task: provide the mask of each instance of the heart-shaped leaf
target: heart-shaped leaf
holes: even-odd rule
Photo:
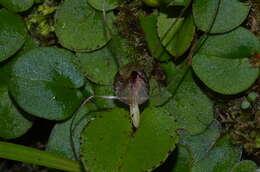
[[[47,148],[46,150],[66,157],[70,159],[79,159],[80,141],[80,134],[84,128],[86,126],[85,125],[95,116],[90,113],[89,112],[93,110],[97,110],[94,104],[86,104],[80,109],[76,115],[76,117],[73,117],[68,120],[64,122],[58,123],[53,128],[48,141]],[[77,156],[77,157],[74,156],[75,152]],[[73,121],[73,125],[71,124]]]
[[[220,35],[213,35],[208,37],[204,42],[200,49],[193,58],[192,65],[193,68],[198,77],[210,88],[218,93],[230,95],[231,94],[236,94],[246,90],[254,83],[257,78],[259,74],[259,69],[253,66],[248,58],[252,55],[253,52],[260,48],[259,42],[255,36],[244,28],[239,28],[235,30],[226,34]]]
[[[253,161],[247,160],[243,160],[245,161],[242,161],[236,164],[235,165],[232,170],[231,172],[256,172],[257,170],[257,166],[255,162]]]
[[[80,62],[80,65],[83,72],[84,72],[88,79],[95,83],[103,85],[112,85],[114,81],[114,77],[117,71],[118,71],[118,67],[117,63],[115,59],[112,55],[110,51],[107,47],[105,47],[101,49],[93,52],[85,53],[77,53],[77,56]]]
[[[141,16],[140,19],[140,24],[143,30],[145,35],[145,39],[148,45],[148,47],[153,57],[161,61],[166,61],[170,59],[171,57],[162,45],[157,33],[157,18],[158,14],[156,13],[154,13],[148,16]]]
[[[19,0],[0,0],[0,4],[6,8],[12,11],[17,12],[22,12],[27,10],[32,7],[32,6],[34,2],[34,0],[21,0],[23,1]]]
[[[88,3],[93,7],[98,10],[104,11],[103,10],[107,11],[112,10],[118,7],[119,3],[119,0],[88,0]]]
[[[249,2],[245,2],[237,0],[195,0],[193,3],[193,14],[195,22],[198,28],[206,32],[215,33],[222,33],[227,32],[233,29],[238,26],[245,20],[248,15],[250,8]]]
[[[175,126],[174,119],[161,109],[159,108],[150,107],[141,114],[141,122],[140,127],[134,132],[130,121],[128,112],[121,109],[115,109],[103,112],[99,112],[96,119],[90,122],[86,127],[82,133],[82,140],[81,151],[82,161],[86,170],[94,172],[99,172],[105,169],[108,172],[120,171],[121,172],[130,172],[134,171],[137,172],[150,171],[166,159],[168,153],[174,149],[178,138],[175,132]]]
[[[104,20],[102,12],[97,11],[88,5],[88,0],[65,0],[57,10],[55,17],[56,24],[55,25],[55,31],[61,45],[71,50],[81,52],[93,51],[102,47],[111,39],[110,35],[108,33],[107,27],[105,23],[110,23],[109,21],[111,17],[112,13],[106,13],[106,19],[108,21],[104,22]]]
[[[197,85],[194,80],[192,75],[192,71],[186,68],[182,68],[187,72],[184,72],[183,78],[177,83],[176,89],[174,92],[170,92],[174,95],[172,97],[164,106],[167,110],[170,113],[176,118],[177,122],[177,127],[186,129],[193,134],[197,134],[200,133],[206,129],[208,125],[212,122],[213,118],[213,103],[202,91]],[[179,79],[178,77],[174,79]]]
[[[185,18],[169,18],[168,19],[167,14],[162,13],[158,16],[157,27],[158,33],[163,45],[167,49],[170,54],[176,57],[178,57],[184,54],[190,46],[193,39],[193,37],[195,33],[195,28],[192,16],[190,15],[189,17]]]
[[[25,42],[27,33],[25,25],[21,18],[17,15],[10,12],[4,9],[0,9],[0,62],[7,59],[8,58],[14,54],[21,48],[24,43]]]
[[[19,105],[27,112],[36,116],[52,120],[61,120],[69,118],[82,101],[82,93],[77,89],[84,85],[84,78],[74,63],[75,57],[73,54],[65,50],[57,48],[49,48],[37,48],[30,51],[21,56],[14,64],[12,70],[12,77],[10,87],[11,94]]]

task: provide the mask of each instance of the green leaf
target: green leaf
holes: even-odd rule
[[[25,25],[21,17],[8,11],[4,9],[1,9],[0,12],[0,62],[5,60],[13,55],[21,48],[24,43],[25,42],[27,33]]]
[[[37,48],[27,52],[19,58],[14,64],[12,70],[12,77],[10,86],[10,90],[12,95],[16,101],[24,110],[33,115],[47,119],[54,120],[63,120],[71,116],[81,102],[82,98],[82,93],[77,89],[83,86],[85,81],[83,75],[79,71],[77,67],[74,63],[75,58],[73,54],[65,50],[57,48],[49,48]]]
[[[32,7],[32,6],[34,2],[34,0],[0,0],[0,5],[1,5],[8,9],[9,10],[16,12],[22,12],[27,10]]]
[[[111,38],[105,25],[103,17],[102,12],[97,11],[88,5],[88,0],[65,0],[60,6],[57,10],[55,16],[55,31],[61,45],[71,50],[79,52],[87,52],[95,50],[100,48],[107,44]],[[106,19],[109,20],[111,19],[112,13],[106,13]],[[110,23],[107,20],[106,23]]]
[[[0,63],[0,76],[1,80],[0,85],[0,137],[6,139],[13,139],[21,136],[27,132],[31,127],[33,123],[32,119],[25,113],[20,109],[17,106],[13,101],[9,94],[8,87],[11,75],[11,66],[18,57],[22,54],[37,46],[38,45],[34,43],[30,37],[28,37],[24,45],[18,52],[15,56],[15,57],[10,60],[5,61],[4,63]]]
[[[194,80],[192,75],[192,71],[190,69],[184,73],[182,80],[180,80],[177,87],[175,87],[175,92],[172,92],[173,96],[163,107],[176,118],[177,122],[177,128],[182,128],[186,129],[193,134],[197,134],[200,133],[206,129],[208,125],[212,122],[213,118],[213,103],[202,91],[197,85]]]
[[[6,139],[13,139],[21,136],[27,132],[31,127],[33,122],[27,118],[29,116],[25,116],[13,103],[8,93],[7,85],[6,87],[4,87],[0,86],[0,137]]]
[[[245,160],[243,161],[242,161],[236,164],[235,165],[232,170],[231,172],[256,172],[257,168],[257,166],[255,162],[249,160]]]
[[[93,172],[101,172],[104,168],[108,172],[120,171],[125,172],[130,172],[134,171],[137,172],[150,171],[166,159],[168,153],[174,149],[178,138],[175,132],[175,128],[174,119],[161,109],[151,107],[145,110],[141,115],[141,122],[140,126],[135,133],[132,129],[132,125],[130,121],[128,112],[121,109],[115,109],[98,113],[97,118],[89,123],[82,133],[82,142],[81,149],[82,161],[86,170],[89,170]]]
[[[259,69],[254,67],[250,63],[250,59],[248,59],[252,54],[255,51],[259,48],[259,42],[255,36],[244,28],[239,28],[235,30],[226,34],[209,36],[204,42],[197,54],[193,57],[192,66],[195,72],[200,79],[211,89],[219,93],[229,95],[236,94],[244,91],[250,87],[255,81],[258,77],[259,73]]]
[[[250,6],[248,2],[244,2],[237,0],[195,0],[193,3],[193,14],[195,23],[199,29],[200,29],[206,32],[215,33],[222,33],[227,32],[235,28],[241,24],[247,17],[250,9]],[[219,10],[218,8],[218,4],[220,1]],[[212,28],[210,27],[213,26]]]
[[[93,7],[98,10],[104,11],[103,10],[107,11],[112,10],[118,7],[119,3],[119,0],[88,0],[88,3]]]
[[[103,85],[112,85],[114,81],[114,77],[117,71],[118,71],[118,67],[117,63],[115,59],[112,55],[110,51],[107,47],[105,47],[101,49],[93,52],[85,53],[77,53],[77,56],[80,62],[80,65],[83,72],[84,72],[88,79],[95,83]]]
[[[66,121],[59,123],[56,124],[53,128],[48,141],[47,148],[46,150],[49,152],[52,152],[70,159],[79,159],[80,141],[80,134],[86,125],[86,124],[95,116],[88,112],[95,110],[95,105],[93,104],[87,104],[81,108],[76,115],[76,117],[73,117]],[[75,150],[77,157],[75,157],[73,151]],[[72,122],[73,120],[73,125],[71,129]],[[72,128],[72,132],[71,134],[71,130]]]
[[[181,130],[177,133],[180,135],[180,143],[178,144],[188,147],[189,150],[191,154],[193,163],[197,162],[198,161],[207,154],[208,151],[215,142],[219,139],[220,135],[220,129],[221,129],[220,125],[217,121],[213,121],[207,129],[202,133],[198,135],[192,135],[188,132],[185,130]]]
[[[176,57],[178,57],[182,55],[187,51],[190,46],[193,39],[193,37],[195,33],[195,27],[192,16],[191,15],[185,18],[168,18],[167,15],[168,14],[160,13],[159,17],[158,15],[157,26],[158,34],[163,45],[167,49],[170,54]]]
[[[154,58],[161,61],[166,61],[170,59],[171,59],[171,57],[162,45],[157,33],[157,13],[154,13],[148,16],[140,16],[140,24],[143,30],[145,35],[145,39],[147,43],[149,50]]]
[[[223,136],[225,137],[220,138],[210,150],[208,150],[207,154],[202,158],[200,160],[193,164],[192,171],[193,172],[200,172],[204,171],[211,172],[230,172],[234,164],[240,160],[241,156],[241,150],[233,146],[230,139],[228,136]]]

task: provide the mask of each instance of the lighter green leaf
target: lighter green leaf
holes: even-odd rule
[[[162,109],[150,107],[151,108],[145,110],[141,115],[141,121],[140,128],[138,128],[136,132],[133,132],[128,112],[121,109],[115,109],[108,111],[100,112],[96,119],[90,122],[82,133],[82,139],[83,137],[81,148],[82,161],[86,170],[89,170],[93,172],[99,172],[105,169],[108,172],[137,172],[150,171],[164,161],[168,155],[169,151],[171,151],[175,148],[175,144],[178,140],[175,131],[174,119],[167,114]]]

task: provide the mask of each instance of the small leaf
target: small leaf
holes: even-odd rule
[[[223,136],[225,137],[220,138],[215,144],[208,152],[205,156],[195,163],[194,163],[192,168],[192,172],[200,172],[204,171],[211,172],[230,172],[234,164],[240,160],[241,156],[241,149],[239,149],[233,145],[232,144],[230,138],[227,136]]]
[[[79,52],[87,52],[95,50],[100,48],[107,44],[111,38],[109,34],[104,22],[102,12],[97,11],[88,5],[88,0],[65,0],[56,11],[55,19],[56,23],[55,24],[55,31],[61,45],[71,50]],[[109,20],[111,19],[112,13],[106,13],[106,19]],[[110,23],[107,20],[106,23]]]
[[[18,59],[13,66],[12,71],[12,77],[10,86],[10,90],[12,95],[16,101],[24,110],[33,115],[47,119],[54,120],[63,120],[71,116],[72,114],[82,101],[82,93],[77,89],[84,85],[84,78],[77,68],[73,61],[75,58],[73,54],[65,50],[57,48],[45,48],[37,48],[27,52]]]
[[[48,142],[46,151],[47,150],[48,152],[52,152],[66,157],[74,160],[79,158],[80,142],[80,134],[81,132],[89,121],[95,116],[90,113],[89,113],[92,109],[94,110],[96,105],[92,104],[87,104],[81,108],[76,115],[76,116],[73,123],[72,130],[73,130],[71,134],[71,124],[72,122],[74,117],[73,117],[66,121],[59,123],[56,124],[52,130]],[[76,159],[73,152],[73,149],[75,149],[77,155]],[[73,142],[72,144],[72,140],[73,138]]]
[[[177,128],[182,128],[186,129],[193,134],[197,134],[200,133],[206,129],[208,125],[212,122],[213,118],[213,103],[202,91],[197,85],[194,80],[192,75],[192,71],[188,70],[185,74],[183,78],[178,85],[175,92],[172,92],[173,96],[164,106],[167,110],[170,113],[176,118],[177,122]]]
[[[134,171],[137,172],[150,171],[164,161],[170,151],[171,151],[175,148],[175,144],[178,140],[175,131],[174,119],[167,114],[162,109],[150,107],[141,114],[141,124],[137,131],[133,134],[132,126],[130,121],[128,112],[121,109],[115,109],[108,111],[98,113],[97,118],[89,123],[82,133],[82,139],[83,137],[81,148],[82,161],[86,170],[94,172],[101,172],[104,168],[108,172],[120,171],[121,172],[130,172]]]
[[[196,162],[206,155],[211,146],[218,140],[220,136],[221,128],[219,122],[215,121],[213,121],[207,129],[202,133],[198,135],[192,135],[188,132],[184,130],[179,131],[178,133],[180,136],[180,143],[178,144],[186,146],[190,151],[192,156],[193,162],[194,163]]]
[[[112,10],[118,7],[119,3],[119,0],[89,0],[88,3],[93,7],[98,10],[104,11],[103,10],[107,11]]]
[[[23,45],[26,39],[27,33],[25,25],[21,17],[8,11],[4,9],[0,9],[0,62],[7,59],[8,58],[15,54]]]
[[[244,28],[239,28],[235,30],[226,34],[220,35],[213,35],[208,37],[198,52],[194,57],[192,62],[192,66],[195,72],[200,79],[210,88],[218,93],[230,95],[239,93],[247,89],[255,82],[258,77],[259,73],[259,69],[254,67],[250,64],[250,60],[248,59],[252,54],[255,51],[259,48],[259,42],[255,36]]]
[[[232,170],[231,172],[256,172],[257,168],[257,166],[255,162],[253,161],[247,160],[243,160],[245,161],[242,161],[236,164],[235,165]]]
[[[16,12],[22,12],[27,10],[32,7],[32,6],[34,2],[34,0],[0,0],[0,4],[9,10]]]
[[[143,30],[145,35],[145,39],[148,45],[149,50],[154,58],[161,61],[166,61],[170,59],[171,57],[162,45],[157,33],[157,16],[159,16],[155,13],[152,14],[148,16],[141,16],[140,19],[140,24]]]
[[[105,47],[101,49],[93,52],[85,53],[77,53],[77,56],[80,62],[80,65],[83,72],[84,72],[88,79],[95,83],[103,85],[111,85],[113,84],[115,75],[118,70],[117,62],[116,61],[107,47]]]
[[[235,28],[241,24],[247,17],[250,9],[250,7],[249,3],[242,2],[237,0],[195,0],[193,3],[193,14],[195,23],[199,29],[200,29],[206,32],[215,33],[222,33],[227,32]],[[218,10],[218,5],[220,2],[219,8]],[[210,27],[213,26],[212,28]]]
[[[167,49],[170,54],[176,57],[178,57],[184,54],[190,46],[193,39],[193,37],[195,33],[195,28],[192,16],[190,15],[189,17],[185,18],[168,18],[166,14],[162,13],[158,16],[157,27],[158,33],[163,45]]]

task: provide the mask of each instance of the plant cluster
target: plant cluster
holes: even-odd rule
[[[257,163],[251,160],[244,160],[243,152],[259,157],[259,114],[260,110],[259,85],[254,86],[259,77],[259,59],[260,47],[259,40],[245,23],[254,23],[250,14],[250,22],[246,22],[252,5],[249,1],[229,0],[125,0],[65,0],[61,1],[17,0],[0,0],[0,84],[0,157],[66,171],[81,172],[85,171],[94,172],[147,172],[151,171],[158,172],[166,171],[173,172],[229,172],[256,171]],[[43,119],[55,122],[44,151],[10,143],[14,139],[23,136],[36,123],[37,119]],[[218,102],[221,96],[236,97],[230,101]]]

